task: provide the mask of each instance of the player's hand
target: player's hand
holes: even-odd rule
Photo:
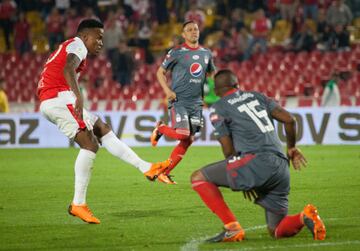
[[[255,190],[250,190],[248,191],[243,191],[243,194],[245,199],[249,199],[251,201],[255,200],[254,201],[258,198],[258,195]]]
[[[167,100],[170,101],[170,102],[175,100],[176,98],[176,93],[171,90],[167,90],[169,91],[166,91],[166,94],[165,92]]]
[[[307,161],[304,156],[298,148],[294,147],[289,149],[288,149],[287,153],[290,160],[295,170],[300,170],[302,166],[303,167],[306,167]]]
[[[75,105],[75,115],[76,115],[78,119],[83,120],[83,100],[81,96],[79,99],[79,96],[76,100]]]

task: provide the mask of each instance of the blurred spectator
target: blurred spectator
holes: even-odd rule
[[[330,26],[326,24],[325,24],[323,29],[321,33],[318,33],[317,44],[317,49],[324,51],[329,50],[330,38],[332,35],[332,31]]]
[[[66,19],[65,26],[65,38],[67,39],[76,36],[77,28],[81,20],[81,18],[78,14],[76,9],[74,8],[70,8],[66,10],[66,16],[65,14]]]
[[[352,20],[353,16],[351,11],[349,7],[342,1],[344,0],[334,0],[331,6],[328,8],[327,13],[327,23],[332,26],[333,29],[336,25],[341,25],[346,26],[350,24]]]
[[[328,43],[328,50],[333,50],[337,51],[350,50],[350,35],[348,31],[347,31],[345,27],[339,24],[335,26],[334,30],[331,34]]]
[[[189,8],[189,0],[172,0],[172,10],[177,18],[177,22],[184,22],[183,16],[184,17],[186,12]]]
[[[296,35],[294,34],[300,33],[304,25],[304,19],[302,13],[297,13],[294,17],[291,22],[291,31],[290,36],[292,37]]]
[[[165,24],[169,22],[169,15],[166,4],[167,4],[166,1],[162,0],[156,0],[155,3],[155,15],[157,20],[159,24]]]
[[[317,26],[316,29],[318,37],[318,39],[320,39],[322,35],[325,31],[325,27],[329,25],[327,24],[326,19],[326,13],[325,9],[320,9],[318,12],[318,17],[316,25]]]
[[[266,8],[267,12],[266,13],[269,18],[270,18],[271,22],[273,25],[275,24],[277,20],[281,19],[281,15],[279,10],[277,0],[266,0]]]
[[[116,18],[115,13],[116,12],[110,11],[109,11],[107,19],[105,23],[104,34],[104,49],[106,50],[107,56],[112,62],[111,58],[118,49],[118,46],[121,38],[123,38],[123,33],[120,24]]]
[[[310,28],[307,24],[304,24],[299,32],[296,33],[292,38],[292,39],[289,50],[292,51],[296,52],[305,51],[311,51],[314,47],[315,43],[314,42],[314,37]]]
[[[203,31],[205,23],[205,13],[200,9],[199,9],[195,3],[192,3],[190,6],[190,10],[188,10],[185,14],[185,22],[191,20],[197,23],[199,28],[200,33]]]
[[[9,112],[9,105],[7,96],[5,92],[5,80],[2,78],[0,78],[0,113],[5,113]]]
[[[55,6],[59,11],[62,14],[64,14],[66,10],[70,8],[70,0],[55,0]]]
[[[296,9],[295,1],[293,0],[278,0],[279,5],[280,9],[281,17],[282,19],[290,21],[294,18]]]
[[[35,6],[38,5],[37,7],[40,9],[41,15],[45,21],[46,19],[53,8],[54,6],[54,1],[52,0],[40,0],[40,3],[34,4]],[[36,1],[34,2],[39,2],[37,1]]]
[[[125,14],[125,9],[121,7],[120,7],[116,10],[116,14],[115,15],[120,25],[120,27],[123,33],[125,34],[127,30],[129,25],[129,21],[126,15]]]
[[[255,14],[255,19],[251,24],[252,38],[244,56],[245,60],[249,59],[253,52],[254,47],[258,44],[260,45],[261,51],[264,54],[267,50],[267,39],[269,34],[271,30],[271,23],[269,19],[265,17],[265,12],[261,9],[259,9]]]
[[[339,75],[338,73],[334,73],[332,76],[332,77],[325,85],[321,101],[321,106],[325,107],[329,107],[340,106],[341,102],[340,104],[341,99],[340,92],[338,86],[338,82],[340,79]]]
[[[247,0],[246,10],[251,13],[252,13],[260,9],[264,9],[263,1],[261,0]]]
[[[145,59],[146,63],[150,64],[153,63],[154,59],[149,47],[150,45],[150,39],[152,34],[151,21],[149,15],[145,15],[141,17],[141,19],[139,23],[137,35],[137,44],[139,47],[144,49],[145,53]]]
[[[57,46],[59,44],[64,40],[63,27],[64,20],[63,17],[56,8],[53,8],[47,19],[46,23],[48,39],[50,48],[50,51],[53,51]]]
[[[15,21],[16,17],[16,12],[17,6],[15,2],[16,1],[8,0],[3,0],[0,4],[0,26],[2,29],[4,33],[5,40],[6,46],[6,50],[10,50],[11,49],[10,42],[10,37],[13,31],[13,22]]]
[[[150,10],[150,5],[148,0],[125,0],[124,3],[132,7],[133,13],[132,17],[135,22],[138,22],[142,16],[143,16],[150,13],[149,8]]]
[[[237,33],[238,32],[245,26],[244,21],[244,15],[243,10],[242,10],[238,8],[233,10],[232,9],[231,16],[231,26],[235,28],[236,28]]]
[[[30,37],[30,25],[27,21],[25,14],[22,12],[20,12],[18,21],[15,23],[14,36],[14,42],[16,50],[21,55],[31,50]]]
[[[120,83],[123,86],[131,84],[134,67],[134,62],[132,53],[130,52],[128,48],[127,43],[125,40],[120,40],[119,44],[118,45],[118,51],[114,53],[112,65],[113,73],[113,79]]]
[[[304,0],[304,6],[303,4],[304,12],[304,19],[314,19],[312,20],[317,21],[318,11],[318,1],[321,1],[319,0]]]
[[[94,11],[92,7],[84,7],[83,10],[83,14],[81,18],[81,21],[85,19],[95,19],[100,21],[99,17],[95,15]]]
[[[245,27],[243,27],[238,34],[236,39],[238,48],[238,53],[242,55],[240,59],[239,57],[238,60],[243,59],[245,53],[247,48],[248,48],[250,43],[252,39],[251,35]]]
[[[358,0],[347,0],[346,2],[351,10],[352,10],[352,12],[355,18],[360,17],[360,1]]]

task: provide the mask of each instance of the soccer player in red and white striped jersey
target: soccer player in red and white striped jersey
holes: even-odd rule
[[[77,36],[62,43],[56,51],[51,54],[44,67],[38,86],[38,95],[41,102],[40,107],[41,113],[51,122],[58,126],[59,130],[69,138],[74,140],[80,146],[80,150],[75,163],[75,189],[73,201],[69,207],[69,213],[80,218],[86,222],[99,224],[100,222],[91,212],[86,203],[86,193],[90,178],[94,159],[98,150],[98,141],[113,155],[123,160],[139,169],[148,179],[153,180],[168,167],[169,161],[152,164],[143,160],[124,143],[118,139],[109,126],[96,116],[88,111],[83,107],[83,98],[80,92],[78,84],[78,77],[80,73],[84,68],[86,64],[86,58],[88,54],[98,55],[103,45],[103,24],[95,19],[87,19],[80,22],[77,32]]]

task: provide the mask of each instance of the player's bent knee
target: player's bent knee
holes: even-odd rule
[[[75,142],[81,147],[79,148],[85,149],[91,151],[95,153],[98,151],[99,147],[97,139],[94,136],[91,131],[86,130],[78,132],[75,138]]]
[[[193,172],[191,176],[191,182],[198,181],[206,181],[206,177],[204,176],[200,170],[197,170]]]
[[[190,138],[190,130],[186,129],[182,129],[178,128],[177,130],[176,128],[176,132],[178,135],[178,139],[181,140],[189,140]]]
[[[93,131],[95,135],[99,138],[100,138],[105,135],[112,130],[110,126],[106,123],[105,123],[100,119],[98,119],[94,125]]]
[[[97,153],[97,152],[99,148],[98,144],[90,144],[92,145],[88,145],[81,148],[91,151],[95,153]]]

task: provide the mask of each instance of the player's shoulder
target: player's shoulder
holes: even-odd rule
[[[204,51],[212,53],[210,52],[212,51],[208,48],[201,45],[200,45],[198,50],[200,51]]]
[[[169,53],[172,52],[174,53],[179,52],[183,50],[183,46],[182,45],[178,45],[173,47],[169,50]]]
[[[217,112],[221,113],[224,108],[226,111],[225,105],[226,107],[227,99],[225,98],[221,98],[215,102],[210,108],[210,112],[212,110],[213,112]]]

